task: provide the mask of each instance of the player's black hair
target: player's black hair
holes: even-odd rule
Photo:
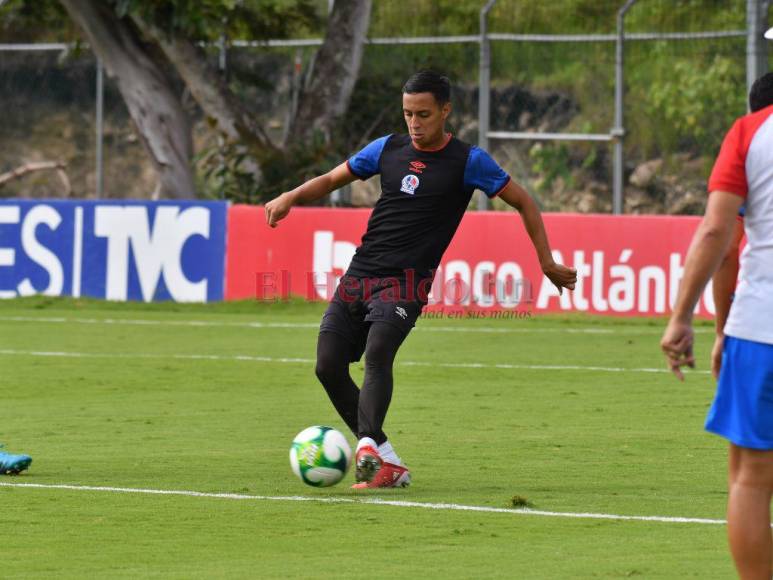
[[[427,92],[432,94],[439,105],[442,106],[450,101],[450,82],[448,78],[432,70],[422,70],[412,75],[403,86],[403,93],[408,94],[414,94]]]
[[[756,80],[753,84],[749,94],[749,103],[751,112],[755,112],[765,108],[773,104],[773,72],[769,72]]]

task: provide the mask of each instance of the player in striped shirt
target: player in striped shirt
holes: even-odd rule
[[[660,343],[672,370],[681,380],[681,366],[694,366],[692,314],[703,287],[720,263],[732,238],[740,208],[744,207],[747,244],[741,256],[739,282],[724,330],[724,342],[716,396],[706,421],[706,429],[729,440],[729,470],[728,531],[731,550],[740,576],[744,579],[770,579],[773,572],[773,544],[770,508],[773,491],[773,72],[755,81],[750,96],[751,113],[738,119],[726,136],[709,181],[709,200],[704,218],[694,237],[686,259],[684,276],[671,319]],[[773,28],[767,36],[773,38]]]

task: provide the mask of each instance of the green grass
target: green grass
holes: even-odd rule
[[[714,387],[708,374],[691,374],[683,385],[666,373],[494,368],[493,364],[662,368],[658,342],[663,321],[544,315],[526,320],[422,320],[401,349],[395,371],[395,395],[385,429],[414,474],[413,487],[369,495],[409,501],[511,507],[514,497],[537,510],[723,519],[725,498],[725,443],[701,430]],[[0,302],[0,350],[66,352],[100,355],[81,358],[0,354],[0,441],[35,457],[31,469],[20,477],[0,477],[0,482],[134,487],[275,496],[360,498],[344,484],[321,490],[303,486],[290,472],[287,454],[292,437],[305,426],[325,423],[345,431],[313,375],[313,363],[234,361],[233,355],[313,359],[321,305],[236,303],[210,306],[118,304],[37,298]],[[723,526],[651,522],[553,518],[512,513],[459,512],[387,506],[120,494],[83,491],[0,487],[2,578],[104,578],[621,578],[733,578]],[[705,371],[711,339],[709,326],[698,332],[698,355]],[[220,355],[218,360],[173,359],[174,355]],[[248,327],[253,322],[296,324],[289,327]],[[442,365],[482,362],[483,369]],[[352,375],[360,381],[363,367],[356,364]],[[189,326],[190,319],[210,324]]]

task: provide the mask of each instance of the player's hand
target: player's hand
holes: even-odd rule
[[[286,217],[289,213],[293,205],[292,197],[289,192],[286,192],[266,204],[264,209],[267,223],[270,227],[275,228],[278,222]]]
[[[724,337],[722,334],[717,334],[711,353],[711,372],[715,379],[718,379],[721,368],[722,356]]]
[[[552,262],[541,267],[544,274],[557,288],[561,295],[563,288],[574,290],[577,279],[577,274],[576,269],[570,268],[558,263]]]
[[[693,345],[694,337],[691,323],[681,322],[671,319],[667,327],[661,340],[661,347],[667,359],[668,365],[670,369],[679,380],[684,380],[684,376],[681,369],[682,366],[687,366],[691,368],[695,368],[695,360],[693,354]]]

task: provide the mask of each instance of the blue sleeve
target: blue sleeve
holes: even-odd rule
[[[348,167],[352,174],[362,180],[366,180],[380,172],[380,160],[385,144],[392,135],[388,135],[375,140],[370,143],[360,151],[351,157],[347,162]]]
[[[470,151],[465,169],[464,178],[464,185],[467,190],[479,189],[485,193],[489,198],[493,198],[501,192],[510,181],[510,177],[493,159],[487,152],[473,145]]]

